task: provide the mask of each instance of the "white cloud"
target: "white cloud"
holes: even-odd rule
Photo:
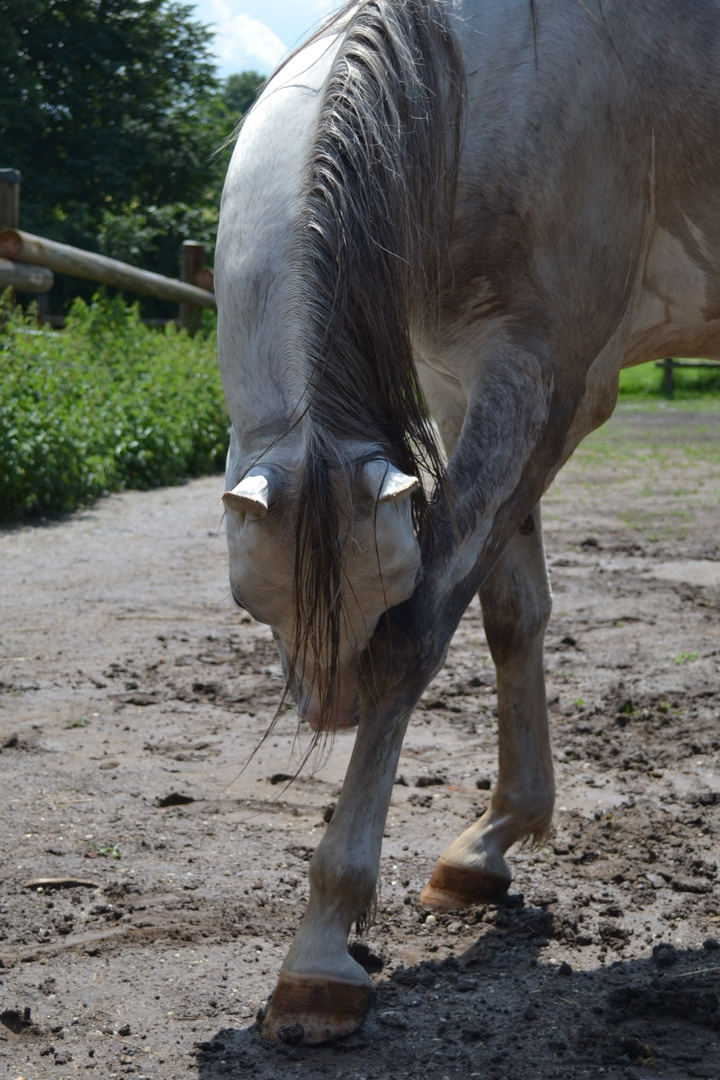
[[[215,33],[212,51],[216,58],[221,76],[254,68],[264,74],[269,74],[286,53],[303,39],[316,24],[337,4],[337,0],[197,0],[194,15],[199,21],[210,25]]]
[[[238,71],[260,67],[263,71],[272,70],[287,52],[289,48],[271,28],[259,20],[244,14],[238,14],[223,23],[217,36],[215,45],[216,53],[221,63],[221,68],[231,68]]]

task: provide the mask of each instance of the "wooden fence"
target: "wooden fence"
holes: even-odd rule
[[[216,310],[216,301],[212,290],[212,271],[205,267],[205,248],[201,243],[186,241],[182,244],[181,279],[173,279],[132,266],[123,262],[24,232],[19,227],[21,173],[14,169],[0,169],[0,290],[9,286],[19,291],[38,294],[48,293],[54,282],[54,272],[114,286],[133,292],[179,303],[179,323],[192,332],[198,326],[202,307]]]
[[[663,369],[663,378],[662,389],[664,394],[669,397],[672,397],[674,392],[674,370],[679,369],[704,369],[713,370],[716,372],[720,372],[720,362],[716,361],[698,360],[683,360],[668,358],[655,362],[656,367]]]

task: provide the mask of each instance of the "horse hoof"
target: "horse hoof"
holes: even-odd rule
[[[491,871],[451,864],[440,859],[429,882],[420,895],[420,903],[428,907],[446,911],[468,907],[479,904],[497,903],[507,894],[512,878]]]
[[[367,985],[325,978],[315,975],[297,975],[282,971],[261,1026],[261,1035],[268,1040],[310,1044],[319,1044],[350,1034],[361,1026],[367,1013],[373,992],[369,979]]]

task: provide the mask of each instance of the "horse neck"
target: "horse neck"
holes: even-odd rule
[[[450,217],[461,106],[462,61],[442,25],[443,9],[414,0],[400,8],[390,0],[377,0],[353,13],[344,33],[315,40],[296,54],[272,81],[248,117],[233,158],[226,186],[217,254],[220,364],[233,423],[239,436],[253,424],[283,421],[289,429],[304,416],[318,452],[336,456],[332,442],[350,439],[379,442],[389,459],[406,473],[416,473],[418,447],[440,473],[439,455],[428,432],[411,343],[412,326],[426,304],[432,305]]]
[[[337,47],[337,38],[325,35],[292,57],[271,81],[243,123],[224,186],[215,264],[218,307],[218,343],[220,367],[231,419],[241,441],[244,432],[253,444],[297,422],[309,376],[304,324],[302,288],[297,269],[298,243],[302,231],[307,162],[322,103],[323,91]]]

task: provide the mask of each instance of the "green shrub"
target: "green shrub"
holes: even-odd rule
[[[673,398],[677,400],[692,400],[700,398],[718,398],[720,394],[720,366],[715,369],[705,368],[674,368],[673,373],[674,389]],[[655,361],[621,371],[619,392],[621,398],[663,399],[663,370],[657,366]]]
[[[169,324],[163,331],[146,327],[140,320],[137,306],[127,306],[122,299],[95,298],[91,305],[76,300],[63,332],[49,332],[18,310],[0,312],[0,521],[64,511],[89,503],[104,493],[128,487],[145,489],[175,483],[222,467],[227,445],[228,422],[217,368],[215,334],[211,325],[192,339]]]

